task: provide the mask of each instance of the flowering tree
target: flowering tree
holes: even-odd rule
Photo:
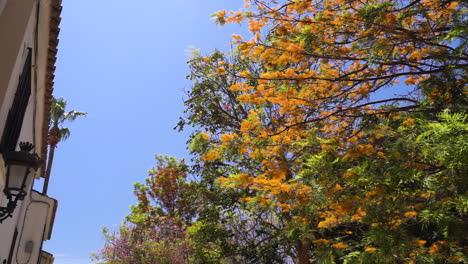
[[[196,56],[189,61],[192,71],[189,77],[194,83],[186,104],[186,117],[178,124],[181,129],[186,123],[200,127],[190,142],[200,175],[235,193],[239,205],[269,216],[257,218],[259,226],[270,226],[264,233],[266,241],[280,241],[279,251],[283,252],[297,263],[336,263],[343,262],[368,263],[462,262],[464,240],[460,226],[466,226],[466,159],[462,158],[466,153],[466,111],[467,99],[466,80],[466,6],[456,1],[309,1],[256,1],[246,3],[244,11],[236,12],[219,11],[216,15],[219,23],[248,23],[253,38],[244,41],[242,36],[234,35],[235,53],[230,57],[217,52],[205,57]],[[445,159],[454,150],[458,161]],[[440,141],[433,141],[428,135],[439,134]],[[434,155],[442,148],[446,154]],[[451,145],[450,152],[443,144]]]
[[[147,264],[159,263],[168,264],[197,263],[190,262],[192,249],[192,245],[186,231],[187,225],[191,218],[190,201],[186,199],[190,184],[185,181],[186,175],[186,164],[170,157],[156,156],[157,166],[149,170],[149,176],[144,184],[139,183],[135,184],[135,194],[139,203],[132,207],[132,212],[127,217],[125,221],[117,232],[110,232],[105,227],[104,231],[105,243],[104,248],[98,253],[94,255],[95,259],[104,264],[132,264],[136,263]]]
[[[168,218],[162,217],[158,218],[153,218],[145,223],[145,227],[143,228],[133,225],[123,225],[118,232],[110,233],[106,228],[104,231],[106,241],[103,249],[97,254],[95,254],[96,259],[102,261],[98,263],[115,264],[131,264],[135,263],[148,264],[158,263],[163,264],[182,264],[189,263],[191,248],[185,234],[185,227]]]
[[[188,146],[193,157],[190,168],[173,160],[161,159],[145,185],[135,185],[139,202],[127,220],[134,225],[131,234],[153,229],[152,220],[169,219],[181,227],[188,226],[185,238],[191,241],[188,263],[436,263],[462,263],[467,261],[465,255],[467,240],[464,230],[468,227],[468,159],[468,112],[466,28],[466,3],[457,1],[353,0],[250,0],[240,12],[219,11],[215,15],[219,23],[247,23],[252,36],[250,41],[233,34],[234,49],[229,56],[217,51],[207,56],[194,55],[189,61],[192,89],[188,92],[185,114],[177,126],[181,130],[187,124],[197,128],[190,137]],[[189,183],[185,181],[189,172],[198,180]],[[163,241],[180,245],[178,240],[163,237]],[[161,254],[150,258],[160,261]],[[134,263],[144,263],[142,258]]]

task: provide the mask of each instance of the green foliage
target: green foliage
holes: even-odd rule
[[[67,122],[72,122],[77,118],[81,116],[86,116],[88,113],[84,112],[72,110],[70,111],[66,111],[67,101],[63,97],[57,98],[53,97],[51,101],[50,129],[55,127],[60,129],[60,140],[66,140],[70,136],[70,132],[68,128],[62,126]]]
[[[370,263],[464,263],[468,221],[468,146],[466,54],[466,20],[462,14],[466,4],[452,1],[437,1],[431,4],[426,1],[324,1],[286,1],[278,7],[269,6],[269,1],[253,1],[259,12],[248,11],[227,17],[224,10],[213,15],[219,24],[240,21],[248,13],[249,27],[255,37],[249,42],[241,41],[239,36],[235,37],[236,49],[229,55],[216,51],[205,57],[196,52],[188,61],[190,72],[187,77],[193,84],[187,95],[184,114],[175,129],[183,130],[187,125],[195,128],[187,143],[192,158],[190,166],[173,158],[159,156],[145,183],[134,185],[138,202],[126,220],[142,233],[154,219],[167,218],[187,230],[179,240],[190,244],[189,263],[229,264],[234,263]],[[398,80],[405,80],[404,95],[392,97]],[[169,239],[156,245],[172,245]]]

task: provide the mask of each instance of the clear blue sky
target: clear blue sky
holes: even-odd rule
[[[190,82],[185,79],[188,69],[186,64],[187,50],[190,46],[199,47],[204,54],[216,49],[229,50],[230,34],[246,31],[235,25],[219,27],[210,18],[210,14],[222,9],[239,9],[243,4],[243,0],[176,0],[166,1],[144,0],[131,1],[125,0],[69,0],[64,1],[55,87],[55,96],[68,98],[69,109],[86,111],[90,115],[69,125],[72,136],[58,147],[52,173],[49,195],[57,199],[59,203],[52,239],[44,245],[44,249],[56,255],[56,264],[91,264],[89,254],[101,248],[103,243],[101,229],[104,225],[115,229],[129,211],[129,206],[135,202],[132,192],[133,183],[144,180],[148,170],[154,163],[153,155],[157,153],[183,157],[187,156],[185,145],[188,133],[178,133],[172,129],[182,114],[184,91],[190,88]]]

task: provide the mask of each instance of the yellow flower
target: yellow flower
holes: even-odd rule
[[[374,247],[367,247],[365,250],[365,252],[372,254],[372,253],[376,252],[377,249]]]

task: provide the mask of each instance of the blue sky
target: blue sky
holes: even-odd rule
[[[80,119],[69,125],[72,134],[68,140],[60,144],[56,152],[49,190],[49,195],[57,199],[59,203],[52,240],[45,243],[44,249],[56,255],[56,264],[82,264],[91,263],[89,254],[102,248],[103,241],[101,231],[103,225],[115,229],[129,211],[129,206],[135,202],[132,192],[133,183],[143,181],[154,162],[153,155],[157,153],[183,157],[187,156],[185,145],[188,133],[179,133],[172,129],[182,113],[184,92],[190,88],[190,82],[184,79],[188,72],[186,63],[188,47],[200,48],[203,54],[217,49],[227,51],[230,46],[230,34],[246,31],[235,25],[219,27],[210,18],[210,14],[222,9],[239,9],[243,4],[243,0],[178,0],[166,1],[144,0],[131,1],[117,0],[81,0],[77,1],[64,1],[54,95],[68,99],[69,108],[89,112],[88,117]]]

